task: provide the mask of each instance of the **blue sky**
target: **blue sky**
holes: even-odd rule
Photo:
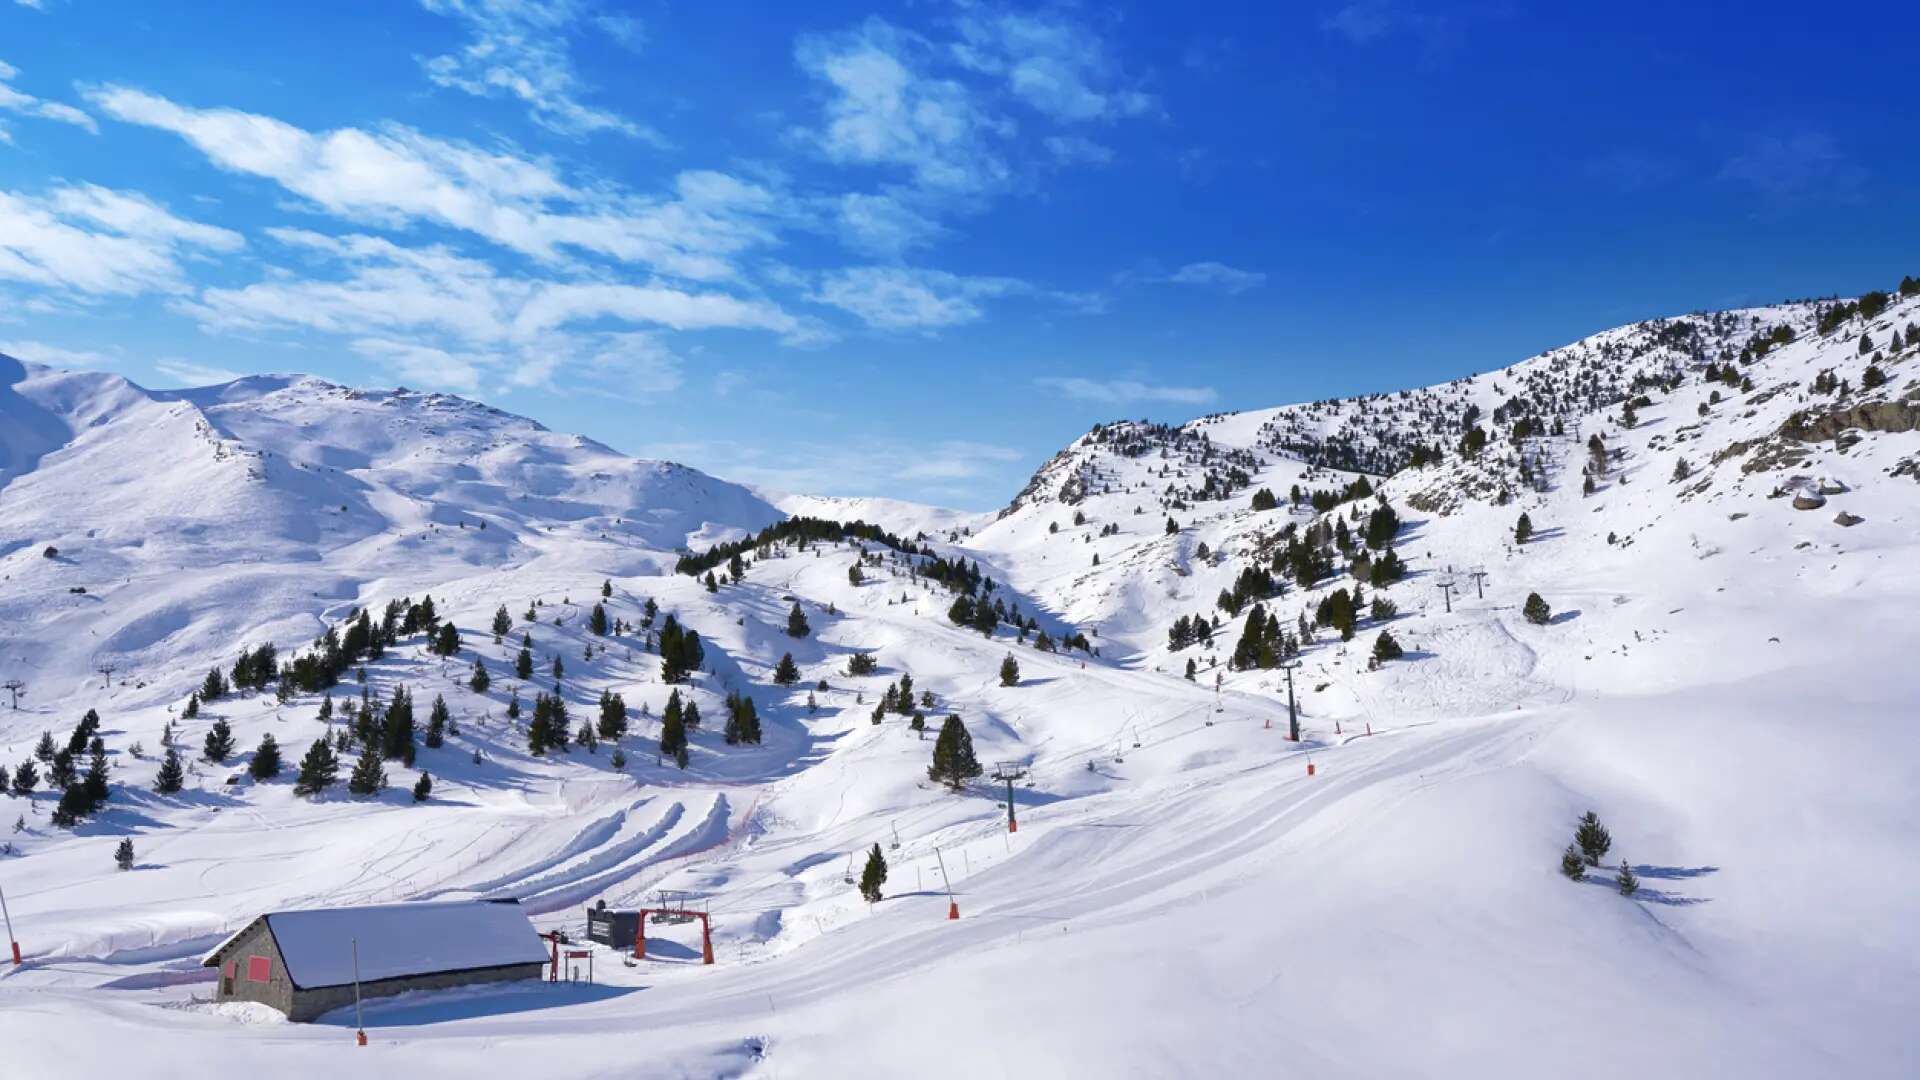
[[[147,385],[185,385],[253,371],[306,371],[343,382],[457,391],[641,455],[672,457],[725,477],[826,494],[882,494],[984,509],[1004,503],[1037,464],[1096,421],[1131,415],[1166,419],[1417,384],[1502,365],[1610,325],[1662,314],[1883,287],[1920,268],[1913,43],[1920,17],[1895,5],[1839,10],[1801,4],[1712,11],[1706,5],[1344,4],[625,4],[584,0],[345,0],[312,7],[77,0],[0,0],[0,348],[28,359],[117,370]]]

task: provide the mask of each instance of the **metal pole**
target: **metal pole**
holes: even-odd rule
[[[11,946],[12,958],[12,963],[17,966],[22,963],[21,951],[17,942],[14,938],[13,929],[11,925],[10,913],[7,909],[4,897],[4,890],[0,888],[0,916],[4,916],[7,932]]]
[[[1298,742],[1300,737],[1295,697],[1293,675],[1294,669],[1300,666],[1297,662],[1283,667],[1287,680],[1289,696],[1289,740]]]
[[[357,937],[351,939],[352,953],[352,967],[354,983],[356,1022],[356,1038],[357,1044],[362,1046],[367,1045],[362,1016],[361,992],[357,958]]]

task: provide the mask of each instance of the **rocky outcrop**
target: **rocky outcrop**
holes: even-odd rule
[[[1782,426],[1779,433],[1786,438],[1801,442],[1819,442],[1836,440],[1843,432],[1854,429],[1878,432],[1908,432],[1920,430],[1920,402],[1909,400],[1893,400],[1858,404],[1816,415],[1806,410],[1793,414]]]

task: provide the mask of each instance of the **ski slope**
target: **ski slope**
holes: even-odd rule
[[[277,377],[164,395],[109,377],[14,365],[0,384],[9,433],[0,465],[0,662],[29,683],[19,711],[0,709],[0,764],[12,766],[95,707],[114,763],[108,808],[70,832],[47,824],[51,793],[0,801],[22,819],[0,877],[28,963],[0,974],[0,1036],[23,1075],[204,1076],[206,1063],[306,1077],[365,1062],[385,1071],[540,1070],[553,1075],[1539,1075],[1909,1076],[1920,1070],[1920,935],[1913,845],[1920,753],[1906,729],[1920,696],[1903,672],[1920,585],[1913,410],[1920,347],[1882,346],[1887,385],[1862,389],[1860,348],[1920,320],[1920,297],[1822,334],[1810,303],[1625,327],[1502,370],[1420,391],[1094,433],[1063,451],[1001,516],[758,491],[614,453],[462,400]],[[515,895],[543,928],[582,932],[586,904],[638,905],[659,888],[691,892],[711,912],[718,964],[700,966],[697,927],[649,927],[649,961],[596,955],[596,983],[414,994],[368,1006],[369,1047],[353,1046],[350,1015],[298,1026],[241,1006],[212,1006],[198,954],[263,910]],[[462,633],[462,653],[443,661],[415,634],[334,692],[445,700],[460,729],[370,800],[246,778],[246,755],[270,731],[290,764],[325,731],[314,695],[244,694],[178,713],[206,670],[267,639],[288,655],[355,606],[427,594]],[[1442,461],[1374,482],[1399,515],[1407,578],[1375,590],[1399,607],[1345,641],[1317,627],[1292,676],[1303,741],[1290,743],[1284,673],[1225,665],[1243,625],[1213,603],[1281,534],[1352,512],[1290,505],[1288,490],[1345,486],[1368,451],[1400,452],[1416,441],[1446,446]],[[953,595],[877,544],[774,545],[716,591],[672,570],[676,550],[748,535],[788,513],[863,519],[981,565],[1002,599],[1057,638],[1084,630],[1098,652],[1044,652],[1003,624],[991,638],[946,618]],[[605,583],[607,616],[637,625],[649,600],[703,635],[706,667],[682,692],[704,715],[684,772],[655,754],[668,688],[641,634],[595,636],[585,623]],[[607,747],[534,757],[505,704],[554,689],[552,658],[575,725],[612,689],[632,712],[622,770]],[[1019,763],[1011,835],[1001,786],[982,779],[955,795],[926,779],[933,728],[961,715],[983,764]],[[1643,883],[1632,900],[1615,894],[1611,864],[1570,883],[1556,869],[1577,815],[1596,809]],[[163,725],[193,751],[216,716],[232,724],[240,753],[223,767],[200,761],[180,796],[150,790]],[[1469,405],[1485,423],[1517,397],[1559,429],[1457,453]],[[933,697],[925,739],[873,705],[904,672]],[[757,747],[720,739],[727,692],[752,694],[766,735]],[[847,882],[877,843],[891,865],[883,902],[869,906]],[[1265,599],[1286,627],[1348,578]],[[1217,614],[1212,646],[1169,648],[1173,618]],[[1731,358],[1752,335],[1785,323],[1797,336],[1750,363]],[[1591,495],[1580,484],[1593,434],[1611,455]],[[1367,649],[1385,627],[1407,652],[1373,671]],[[1750,390],[1700,378],[1707,362],[1738,364]],[[1859,421],[1817,438],[1786,437],[1839,412]],[[1828,369],[1851,380],[1848,399],[1808,389]],[[523,633],[536,657],[532,680],[511,676]],[[1519,613],[1533,591],[1555,611],[1544,626]],[[803,673],[792,689],[771,682],[786,651]],[[115,870],[110,850],[128,835],[136,869]],[[486,694],[465,685],[476,658],[494,675]],[[416,806],[406,791],[424,768],[434,797]],[[502,606],[514,625],[498,643],[485,627]],[[855,651],[879,660],[873,675],[845,673]],[[796,602],[813,633],[785,633]]]

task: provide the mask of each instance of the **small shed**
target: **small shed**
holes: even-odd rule
[[[262,1002],[303,1023],[354,1001],[354,953],[356,940],[361,998],[490,982],[539,978],[549,959],[548,950],[515,900],[496,901],[424,902],[269,912],[257,917],[202,957],[202,966],[218,968],[216,1000]]]

